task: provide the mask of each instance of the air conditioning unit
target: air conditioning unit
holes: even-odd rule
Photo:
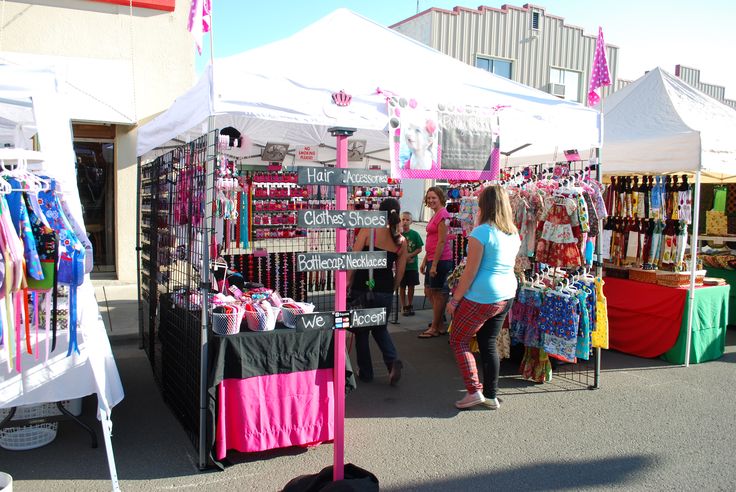
[[[549,93],[558,97],[564,98],[565,96],[565,85],[553,83],[549,83]]]

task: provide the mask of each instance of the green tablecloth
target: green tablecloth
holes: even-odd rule
[[[670,363],[684,364],[689,310],[694,309],[692,338],[691,342],[690,363],[699,363],[719,358],[724,354],[729,311],[729,301],[730,285],[695,289],[695,296],[692,303],[688,295],[686,299],[680,331],[677,341],[673,347],[661,357]]]
[[[708,267],[706,268],[707,276],[712,277],[724,278],[728,284],[733,287],[730,294],[729,301],[729,308],[728,325],[736,325],[736,270],[721,269]]]

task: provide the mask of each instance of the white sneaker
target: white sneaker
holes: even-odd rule
[[[486,401],[481,391],[478,391],[474,393],[467,393],[465,397],[460,400],[455,402],[455,406],[460,409],[470,408],[474,406],[482,404]]]
[[[496,410],[500,408],[500,403],[497,397],[492,399],[488,398],[485,398],[483,404],[487,407],[492,410]]]

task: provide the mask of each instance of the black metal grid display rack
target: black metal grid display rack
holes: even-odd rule
[[[212,318],[207,301],[216,292],[227,293],[229,288],[259,284],[276,292],[284,299],[314,304],[314,311],[333,311],[335,303],[335,271],[297,271],[297,253],[335,253],[336,229],[299,227],[298,215],[301,210],[336,210],[335,187],[328,185],[305,185],[298,182],[296,169],[247,168],[227,153],[227,145],[220,145],[217,130],[187,144],[172,148],[153,160],[139,165],[138,229],[140,324],[141,347],[145,349],[164,398],[200,452],[200,468],[208,465],[201,442],[205,437],[203,409],[206,396],[203,392],[208,374],[207,345]],[[371,190],[372,199],[366,200],[366,189],[352,189],[349,209],[377,209],[382,197],[400,195],[400,185],[393,183],[381,190]],[[349,230],[348,245],[352,244],[355,231]]]

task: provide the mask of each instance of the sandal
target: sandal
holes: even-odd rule
[[[429,338],[439,337],[441,334],[435,331],[431,330],[431,328],[421,333],[416,337],[424,339]]]
[[[432,329],[432,322],[428,323],[428,330],[427,330],[423,333],[431,332],[435,334],[434,336],[437,336],[448,335],[448,330],[446,329],[443,331],[437,332],[433,330]],[[423,338],[427,338],[429,337],[425,337]]]

